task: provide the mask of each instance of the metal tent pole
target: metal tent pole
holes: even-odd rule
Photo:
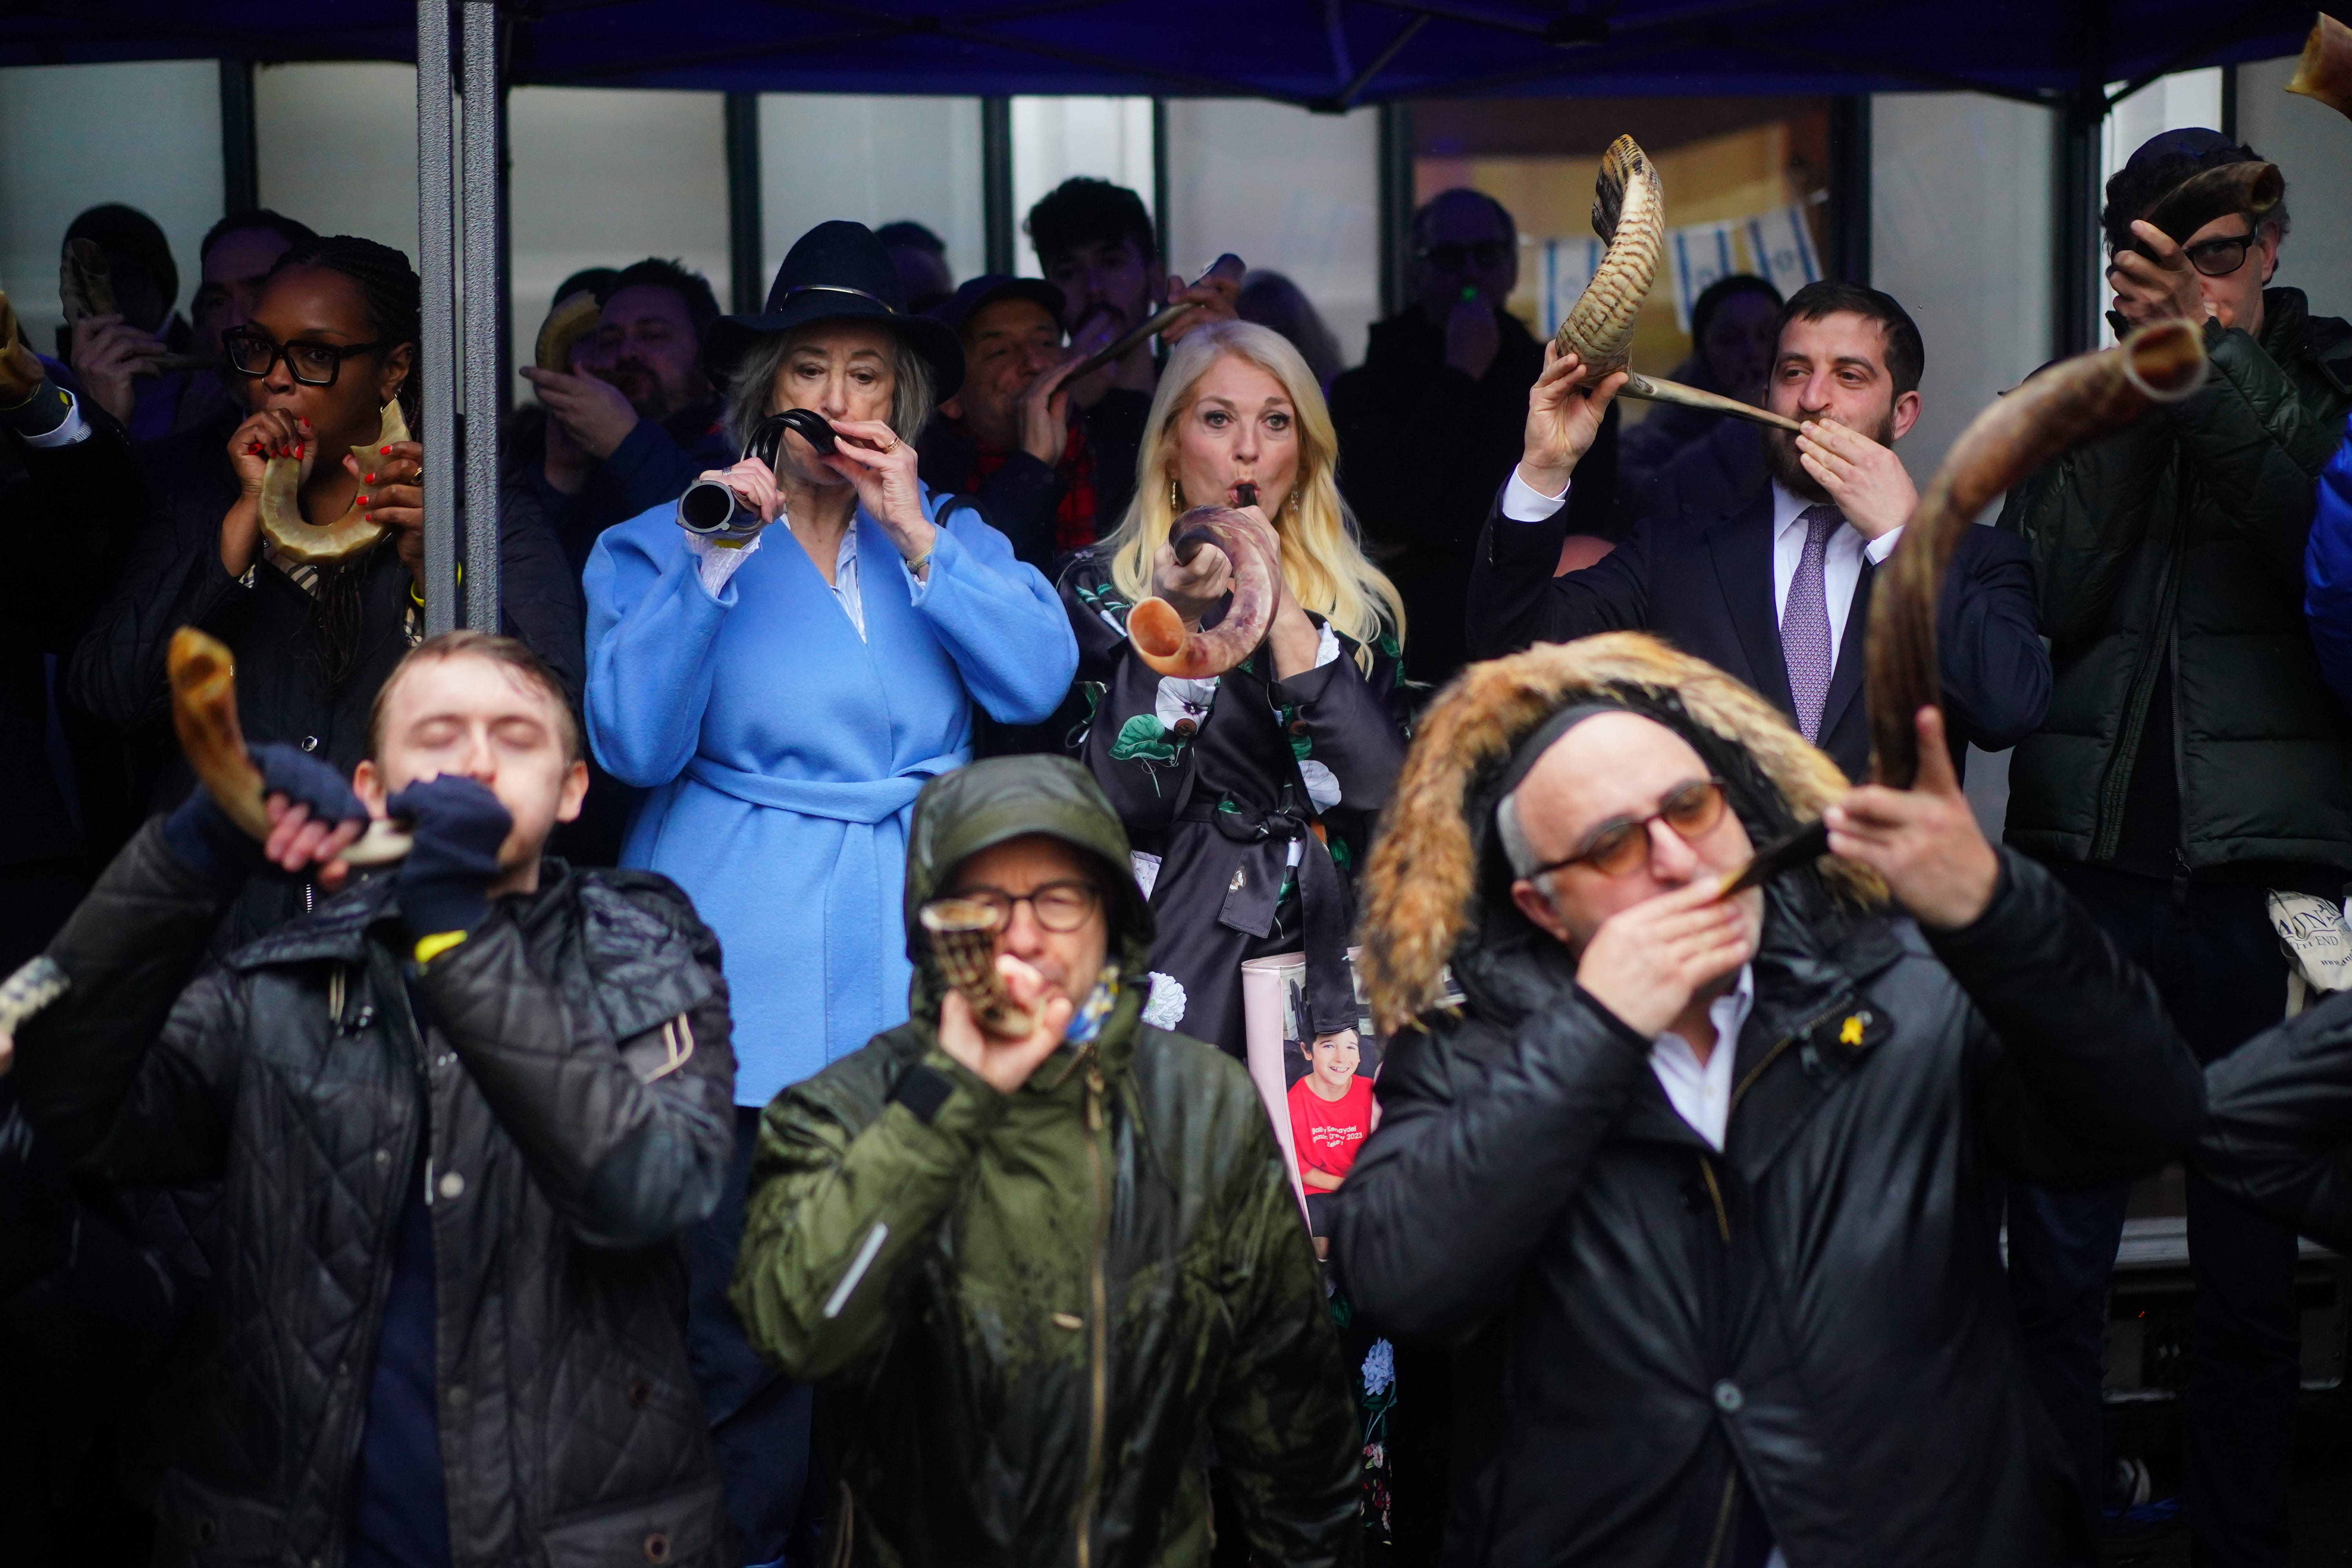
[[[504,289],[500,187],[503,105],[499,69],[497,0],[463,0],[462,240],[465,288],[462,355],[466,422],[462,468],[465,528],[464,624],[470,628],[495,633],[500,629],[499,536],[499,454],[502,353],[499,307]]]
[[[457,606],[457,368],[456,270],[450,31],[446,0],[417,0],[417,137],[420,271],[422,283],[421,400],[422,404],[425,629],[431,636],[455,628]]]

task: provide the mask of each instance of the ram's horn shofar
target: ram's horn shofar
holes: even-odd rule
[[[2352,116],[2352,27],[2324,13],[2319,15],[2305,44],[2296,73],[2285,87],[2287,91],[2308,96],[2348,116]]]
[[[1013,1000],[996,964],[995,940],[1001,918],[992,907],[972,900],[942,898],[923,905],[919,915],[940,973],[970,1005],[982,1030],[1001,1038],[1025,1038],[1035,1027],[1035,1018]]]
[[[1171,541],[1179,560],[1187,563],[1203,544],[1222,550],[1231,564],[1232,597],[1222,621],[1208,630],[1187,629],[1172,605],[1156,596],[1142,599],[1128,613],[1128,636],[1139,657],[1159,674],[1200,680],[1222,675],[1249,657],[1265,637],[1276,600],[1273,574],[1280,572],[1279,544],[1269,529],[1237,511],[1223,507],[1202,506],[1188,510],[1171,526]]]
[[[362,512],[356,502],[334,524],[314,526],[302,517],[298,500],[302,469],[299,458],[273,458],[267,462],[257,506],[262,531],[286,556],[302,564],[331,564],[364,552],[384,538],[387,529]],[[369,465],[381,460],[381,447],[412,439],[397,399],[383,405],[380,432],[373,444],[350,448],[367,473]],[[322,450],[315,460],[329,461]]]
[[[1662,183],[1649,159],[1630,135],[1619,137],[1603,156],[1596,183],[1591,223],[1607,248],[1590,283],[1562,321],[1555,337],[1562,353],[1574,353],[1588,368],[1584,380],[1594,384],[1614,372],[1628,369],[1638,315],[1654,283],[1664,244]],[[1737,400],[1659,378],[1631,374],[1618,395],[1665,402],[1797,431],[1798,422]]]
[[[1924,706],[1942,706],[1936,619],[1941,584],[1955,548],[1979,513],[1995,499],[2053,459],[2134,423],[2151,404],[2182,400],[2201,386],[2208,368],[2201,328],[2184,321],[2165,321],[2141,326],[2115,349],[2074,357],[2040,373],[1980,413],[1952,446],[1905,527],[1900,544],[1874,578],[1866,634],[1866,689],[1874,777],[1880,784],[1908,789],[1918,774],[1916,714]],[[1828,853],[1827,828],[1816,820],[1759,850],[1747,868],[1725,879],[1723,895],[1757,884]]]
[[[191,626],[175,630],[166,653],[173,725],[193,772],[230,821],[257,839],[267,839],[269,830],[262,775],[246,749],[236,710],[233,657],[222,643]],[[410,850],[411,839],[390,821],[373,821],[362,836],[339,857],[354,867],[378,866],[400,859]]]
[[[2258,222],[2284,198],[2284,178],[2275,165],[2268,163],[2240,163],[2201,171],[2177,185],[2151,208],[2146,220],[2179,246],[2187,243],[2199,229],[2220,218],[2242,212]]]

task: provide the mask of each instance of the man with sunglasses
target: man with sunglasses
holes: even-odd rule
[[[2000,522],[2032,551],[2042,628],[2051,639],[2054,682],[2048,721],[2017,747],[2010,775],[2007,841],[2044,861],[2158,984],[2180,1033],[2210,1062],[2280,1019],[2289,973],[2267,908],[2273,889],[2339,901],[2352,868],[2352,719],[2325,681],[2303,614],[2303,563],[2314,520],[2315,483],[2352,410],[2352,325],[2314,314],[2300,289],[2270,287],[2289,224],[2285,206],[2215,217],[2178,245],[2143,219],[2187,178],[2257,155],[2210,129],[2165,132],[2138,149],[2107,185],[2104,219],[2117,326],[2174,317],[2202,322],[2212,371],[2203,390],[2053,464],[2011,491]],[[2187,1182],[2188,1236],[2195,1289],[2185,1421],[2187,1511],[2200,1563],[2285,1563],[2298,1369],[2294,1233],[2191,1172]],[[2104,1299],[2126,1212],[2126,1191],[2070,1194],[2020,1189],[2010,1194],[2011,1277],[2040,1386],[2074,1449],[2085,1516],[2100,1504]]]
[[[2040,867],[1988,845],[1949,765],[1939,711],[1922,710],[1917,789],[1853,788],[1765,701],[1713,666],[1643,635],[1615,633],[1476,665],[1427,710],[1366,879],[1361,962],[1375,1017],[1393,1028],[1378,1091],[1382,1115],[1337,1197],[1333,1243],[1344,1292],[1373,1326],[1437,1355],[1416,1362],[1425,1408],[1452,1384],[1446,1562],[1729,1568],[1898,1562],[1917,1568],[2056,1563],[2071,1543],[2053,1483],[2063,1462],[2021,1368],[1996,1245],[1991,1195],[2003,1171],[2050,1181],[2123,1178],[2182,1149],[2200,1128],[2203,1083],[2151,991]],[[1724,898],[1756,846],[1825,815],[1835,855]]]
[[[1010,1568],[1073,1562],[1107,1568],[1210,1562],[1212,1492],[1218,1532],[1291,1568],[1355,1563],[1362,1440],[1317,1263],[1265,1105],[1244,1070],[1212,1047],[1150,1026],[1151,915],[1130,871],[1125,830],[1094,779],[1066,758],[1028,755],[982,761],[926,785],[909,832],[904,910],[914,977],[910,1020],[777,1097],[764,1115],[732,1298],[752,1343],[790,1375],[831,1387],[843,1485],[827,1561]],[[992,910],[996,971],[1027,1018],[982,1022],[930,946],[919,917],[935,898]]]
[[[1518,279],[1518,237],[1512,214],[1484,192],[1460,187],[1438,195],[1413,214],[1408,308],[1371,327],[1364,364],[1339,375],[1329,391],[1343,488],[1381,563],[1403,594],[1410,632],[1404,654],[1408,677],[1434,685],[1450,676],[1465,659],[1465,607],[1473,552],[1486,510],[1517,458],[1528,395],[1543,366],[1543,347],[1506,305]],[[1612,412],[1582,467],[1569,527],[1573,532],[1606,534],[1614,486],[1616,416]]]

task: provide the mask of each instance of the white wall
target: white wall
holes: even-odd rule
[[[325,234],[352,234],[395,247],[417,260],[417,212],[415,70],[411,66],[375,64],[296,64],[264,67],[256,71],[257,184],[260,202]]]
[[[1924,486],[1948,447],[1978,412],[2049,358],[2052,335],[2050,274],[2053,130],[2049,110],[1975,94],[1890,94],[1873,98],[1872,283],[1900,300],[1919,325],[1926,351],[1921,419],[1899,448],[1916,481]]]
[[[509,95],[510,301],[510,363],[518,368],[530,363],[537,333],[562,279],[586,267],[622,267],[651,256],[677,260],[709,279],[723,310],[729,306],[730,281],[722,97],[717,93],[520,87]],[[520,402],[533,394],[518,376],[515,395]]]
[[[926,98],[853,95],[765,94],[760,100],[764,281],[771,279],[793,241],[820,222],[843,217],[875,226],[908,217],[924,224],[947,243],[950,267],[959,279],[979,274],[986,265],[980,100],[976,98]],[[723,184],[719,218],[724,224]]]
[[[2297,61],[2287,58],[2239,66],[2237,135],[2259,153],[2279,164],[2287,180],[2287,205],[2293,223],[2274,282],[2304,289],[2317,313],[2352,317],[2352,121],[2313,100],[2284,91]]]
[[[1171,270],[1194,277],[1225,250],[1237,254],[1252,267],[1282,271],[1307,294],[1338,337],[1345,363],[1356,363],[1364,353],[1366,329],[1379,312],[1378,111],[1365,109],[1339,118],[1253,100],[1179,100],[1168,107],[1170,189],[1165,224]]]
[[[1151,105],[1150,98],[1015,97],[1011,101],[1015,271],[1024,276],[1041,276],[1041,269],[1024,226],[1030,207],[1065,180],[1079,174],[1104,178],[1137,192],[1157,224]]]
[[[59,256],[66,226],[85,208],[109,201],[128,204],[153,216],[171,242],[181,281],[174,307],[184,313],[199,279],[197,247],[205,230],[222,215],[223,189],[217,67],[210,60],[26,68],[0,70],[0,277],[37,350],[51,353],[62,314],[58,294]]]

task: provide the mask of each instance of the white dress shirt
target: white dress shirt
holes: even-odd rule
[[[1752,966],[1743,966],[1733,988],[1709,1005],[1708,1015],[1717,1037],[1706,1063],[1700,1063],[1693,1047],[1680,1034],[1669,1031],[1655,1037],[1649,1058],[1654,1072],[1675,1111],[1718,1152],[1723,1149],[1733,1087],[1738,1038],[1755,1001]]]
[[[1824,563],[1824,597],[1830,626],[1830,658],[1834,668],[1864,559],[1881,565],[1898,543],[1903,529],[1899,526],[1874,541],[1865,541],[1848,521],[1829,536]],[[1802,513],[1814,503],[1795,496],[1776,480],[1771,483],[1775,627],[1785,609],[1790,588],[1803,552],[1808,531],[1798,524]],[[1525,482],[1515,467],[1501,500],[1503,515],[1510,521],[1533,523],[1549,521],[1565,502],[1569,489],[1549,497]]]

